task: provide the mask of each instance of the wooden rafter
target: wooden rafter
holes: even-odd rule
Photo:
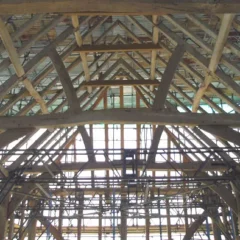
[[[150,76],[151,80],[154,80],[155,78],[156,62],[157,52],[156,50],[152,50],[151,63],[151,69]],[[158,43],[159,37],[159,33],[158,29],[154,26],[153,27],[153,37],[152,35],[153,44],[157,45]],[[158,17],[157,15],[153,15],[152,18],[154,24],[157,24],[158,22]]]
[[[42,36],[48,32],[47,28],[59,19],[61,23],[58,30],[70,25],[67,19],[62,21],[66,16],[48,15],[51,19],[45,27],[18,48],[21,52],[27,44],[31,50],[31,57],[24,62],[22,78],[14,74],[0,86],[0,97],[3,102],[0,112],[5,117],[0,117],[0,127],[6,130],[2,135],[4,139],[0,142],[3,146],[22,134],[23,128],[27,134],[15,148],[22,147],[30,136],[30,131],[35,132],[40,128],[61,128],[51,133],[46,131],[33,146],[56,149],[54,160],[58,159],[60,172],[56,170],[56,164],[48,165],[49,161],[40,156],[36,162],[43,162],[42,166],[36,163],[23,174],[41,174],[40,178],[53,178],[62,171],[77,173],[83,169],[91,172],[92,187],[84,190],[81,186],[78,190],[90,195],[99,194],[106,194],[105,199],[111,195],[113,189],[109,186],[105,189],[94,186],[94,171],[106,170],[108,178],[113,167],[117,170],[122,169],[122,161],[108,161],[108,155],[105,156],[106,162],[96,162],[92,139],[88,136],[94,136],[93,123],[105,124],[105,141],[106,153],[109,146],[109,137],[108,124],[120,124],[121,148],[128,146],[123,142],[126,138],[124,124],[137,124],[137,148],[142,148],[141,124],[152,124],[160,126],[154,132],[153,142],[156,150],[162,133],[165,128],[170,142],[180,151],[190,147],[214,148],[219,146],[203,132],[207,131],[212,134],[226,147],[233,147],[230,142],[240,145],[238,133],[234,128],[240,126],[238,114],[230,114],[223,104],[227,104],[239,114],[240,110],[236,100],[240,95],[239,79],[240,69],[234,59],[240,52],[236,44],[225,36],[226,44],[222,43],[221,51],[215,50],[209,40],[218,41],[216,32],[210,27],[212,22],[205,24],[207,16],[163,15],[158,11],[146,15],[151,16],[108,17],[109,13],[101,13],[101,17],[91,14],[86,17],[70,12],[72,19],[71,27],[64,31],[44,47],[36,44],[37,48],[32,48],[33,38],[40,40]],[[230,165],[240,169],[229,153],[213,153],[211,161],[204,161],[209,155],[202,153],[183,154],[183,163],[173,163],[171,167],[166,163],[153,162],[148,156],[147,160],[139,159],[137,168],[138,176],[144,167],[155,175],[155,171],[164,170],[170,172],[174,168],[187,176],[197,175],[210,180],[214,174],[208,175],[207,171],[218,171],[222,173],[228,170]],[[67,139],[68,144],[60,145],[63,149],[71,144],[80,131],[90,161],[86,163],[76,161],[70,164],[61,161],[64,152],[59,153],[57,149],[59,142],[53,139]],[[46,107],[53,112],[47,116],[42,115],[36,106],[36,102],[24,88],[15,93],[13,88],[28,75],[32,82],[32,86],[41,89],[40,96],[46,100]],[[203,188],[208,187],[221,197],[234,213],[238,213],[238,205],[231,189],[212,181],[210,185],[203,183]],[[200,113],[192,113],[189,108],[193,105],[193,96],[197,93],[198,85],[205,82],[204,73],[209,73],[212,80],[202,98],[205,104],[212,110],[212,114],[203,106],[198,108]],[[13,191],[14,196],[8,208],[8,218],[18,206],[37,186],[33,183],[22,187],[18,194]],[[9,161],[11,157],[5,156],[0,160],[7,165],[7,170],[0,166],[0,173],[8,177],[8,170],[13,171],[26,160],[21,156],[14,162]],[[119,88],[120,109],[108,109],[108,88]],[[124,109],[127,91],[136,94],[136,109],[130,108]],[[71,195],[77,188],[69,190],[50,190],[50,193],[63,197]],[[196,230],[196,224],[188,226],[185,215],[186,236],[188,240]],[[167,189],[161,189],[161,193],[172,197],[172,194],[189,194],[172,189],[167,193]],[[176,51],[184,44],[185,57],[181,59],[181,50],[178,58]],[[0,70],[5,68],[10,60],[5,58],[0,64]],[[95,109],[104,97],[104,111]],[[157,188],[153,187],[145,194],[158,195]],[[224,68],[210,70],[211,61]],[[147,236],[153,229],[147,220]],[[168,231],[172,226],[167,211]],[[84,127],[85,123],[90,125],[90,135]],[[80,36],[79,20],[82,28],[86,27]],[[207,61],[213,53],[216,60]],[[85,62],[85,66],[79,71],[78,66]],[[70,37],[74,32],[77,43]],[[61,231],[66,232],[66,227],[58,227]],[[212,163],[219,163],[223,165],[215,167]],[[68,133],[61,135],[67,126]],[[47,189],[48,184],[44,184],[41,189]],[[158,25],[157,14],[162,21]],[[115,193],[126,194],[119,189]],[[218,18],[212,15],[213,23]],[[190,5],[183,10],[189,12]],[[35,20],[40,19],[42,15],[37,15]],[[179,7],[182,3],[177,3],[174,8]],[[27,6],[32,1],[38,2],[38,0],[29,0]],[[144,0],[140,4],[150,4]],[[123,7],[123,3],[113,1]],[[185,21],[193,17],[193,22]],[[86,76],[86,66],[88,71],[88,80]],[[29,112],[35,116],[26,116]],[[197,226],[203,224],[197,220]],[[171,125],[171,130],[164,126]],[[32,25],[27,21],[26,27]],[[74,132],[73,126],[79,129]],[[146,210],[146,218],[150,217]],[[108,8],[103,1],[103,7]],[[239,158],[239,153],[233,153]],[[178,46],[175,51],[173,46]]]
[[[10,35],[2,19],[0,19],[0,35],[2,39],[4,45],[7,50],[12,63],[15,69],[15,71],[18,77],[19,78],[23,77],[25,74],[24,68],[22,66],[20,62],[20,60]],[[26,77],[23,81],[23,83],[31,95],[39,104],[43,113],[45,114],[48,113],[48,110],[44,101],[39,94],[35,89],[32,84],[30,80],[27,78]]]
[[[225,14],[222,20],[221,26],[219,32],[212,55],[209,65],[209,71],[215,73],[216,70],[220,60],[228,36],[231,29],[232,22],[234,18],[235,14]],[[211,75],[207,75],[204,81],[200,87],[194,99],[193,106],[192,108],[193,112],[196,112],[200,104],[200,101],[205,92],[212,81],[213,79]]]

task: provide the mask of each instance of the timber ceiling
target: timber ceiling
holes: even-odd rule
[[[53,144],[56,137],[63,133],[62,127],[66,127],[63,137],[67,139],[59,148],[67,148],[72,140],[80,133],[87,151],[89,162],[94,163],[93,144],[84,124],[98,123],[141,124],[147,123],[159,125],[154,134],[150,151],[155,152],[164,130],[181,150],[181,139],[187,140],[186,134],[196,139],[202,147],[220,147],[204,133],[208,132],[220,139],[220,145],[226,147],[240,145],[239,135],[240,71],[239,59],[240,55],[240,20],[238,14],[220,14],[222,9],[215,13],[179,13],[160,15],[115,14],[111,15],[75,14],[49,13],[3,16],[0,20],[0,115],[0,147],[4,148],[17,139],[22,139],[14,144],[19,148],[35,135],[40,127],[46,129],[28,149],[35,149]],[[7,154],[1,158],[1,174],[7,177],[9,172],[16,170],[20,165],[26,163],[24,156],[20,156],[13,162]],[[221,151],[216,157],[228,163],[232,167],[236,167],[239,154],[232,155]],[[221,196],[235,212],[237,207],[234,196],[226,197],[225,191],[220,191]],[[18,195],[10,205],[9,216],[15,208],[24,198]],[[28,169],[27,174],[42,172],[42,167],[36,165],[34,169]],[[113,96],[119,97],[119,101],[114,105],[110,103]],[[200,169],[211,170],[211,165],[196,166]],[[31,192],[35,186],[24,187],[25,192]],[[150,154],[147,161],[150,165],[155,157]],[[196,159],[201,161],[207,156],[203,154],[200,158],[197,154]],[[137,96],[139,103],[128,96]],[[146,165],[151,169],[156,169],[156,166]],[[60,155],[54,159],[58,164]],[[186,157],[190,161],[190,155],[186,153]],[[101,169],[108,169],[104,164]],[[225,165],[221,171],[226,171]],[[219,189],[213,188],[219,194]],[[120,95],[125,97],[120,100]],[[177,126],[182,126],[180,131]]]

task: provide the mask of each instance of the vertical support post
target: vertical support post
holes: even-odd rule
[[[139,124],[137,124],[137,133],[136,131],[137,137],[137,147],[138,151],[136,157],[138,161],[140,158],[140,154],[139,154],[141,146],[141,125]],[[136,92],[136,107],[137,109],[140,108],[140,97],[138,92]],[[140,176],[140,171],[137,171],[137,177]]]
[[[120,126],[121,131],[120,135],[121,133],[121,142],[122,156],[122,160],[124,157],[124,126],[122,123]],[[121,86],[119,87],[120,91],[120,108],[124,108],[124,104],[123,93],[123,86]]]
[[[104,125],[105,133],[105,145],[106,153],[105,157],[106,161],[110,161],[108,159],[108,153],[109,143],[109,139],[108,124],[106,124]],[[104,109],[107,109],[108,108],[107,91],[104,96]],[[108,190],[110,186],[109,181],[109,170],[106,170],[107,186]],[[105,199],[107,203],[108,201],[109,203],[110,199],[109,193],[105,193]]]
[[[93,125],[91,124],[89,125],[90,131],[90,138],[92,142],[92,147],[93,145]],[[91,171],[92,186],[93,189],[95,187],[94,180],[94,171]],[[91,154],[93,154],[92,152]]]
[[[102,196],[100,193],[99,198],[99,217],[98,232],[98,240],[102,240],[102,207],[103,209],[102,200]]]
[[[125,193],[123,193],[121,201],[121,223],[120,230],[121,240],[127,240],[127,223],[125,205],[126,207],[126,197]]]
[[[185,230],[186,232],[189,227],[188,220],[188,213],[187,208],[188,207],[184,207],[184,216],[185,226]],[[183,201],[185,206],[187,205],[187,200],[186,195],[183,195]],[[183,159],[183,163],[187,163],[188,162],[184,155],[182,155]],[[188,185],[187,187],[185,182],[184,184],[184,187],[188,188]],[[182,174],[186,175],[183,173],[182,173]]]
[[[146,240],[150,240],[150,222],[149,209],[147,206],[145,209],[145,214],[146,218],[145,221],[145,225],[146,229],[145,227]]]
[[[126,207],[126,194],[123,192],[122,191],[121,198],[121,223],[120,230],[121,240],[127,240],[127,223],[125,205]],[[124,126],[125,125],[121,124],[121,141],[122,157],[123,161],[124,159],[125,168],[122,172],[122,177],[124,177],[126,173],[126,163],[124,153]],[[123,86],[121,86],[119,87],[120,97],[120,108],[124,108],[124,90]],[[121,185],[121,189],[123,190],[124,186],[123,182]]]
[[[77,240],[81,240],[82,226],[83,209],[84,207],[84,192],[80,193],[78,195],[79,210],[78,211],[79,216],[77,220],[78,221],[77,224],[78,228],[77,226]]]
[[[166,205],[167,221],[167,226],[168,240],[171,240],[172,239],[171,230],[171,223],[170,212],[169,199],[166,199]],[[170,153],[171,145],[171,141],[168,135],[168,160],[169,162],[171,158]],[[168,178],[170,178],[170,171],[168,171]],[[168,189],[170,186],[170,184],[168,184]]]
[[[115,216],[115,188],[113,191],[112,205],[112,209],[113,217],[112,226],[113,240],[115,240],[116,232],[116,228],[115,219],[116,221]]]

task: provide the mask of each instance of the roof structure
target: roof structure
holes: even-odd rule
[[[185,240],[198,239],[209,240],[240,239],[239,169],[240,123],[240,67],[239,63],[240,51],[240,2],[235,0],[207,1],[203,0],[159,1],[77,0],[1,0],[0,5],[0,152],[0,239],[47,239],[114,239],[178,239]]]

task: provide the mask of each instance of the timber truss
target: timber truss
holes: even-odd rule
[[[142,236],[148,240],[152,237],[189,240],[194,236],[204,239],[239,239],[240,221],[240,148],[239,118],[240,88],[240,20],[237,14],[240,10],[239,1],[185,1],[176,4],[172,1],[129,1],[86,1],[68,0],[46,1],[34,0],[28,1],[2,0],[0,4],[0,129],[0,171],[1,175],[0,196],[0,239],[42,239],[47,237],[59,240],[68,239],[119,239]]]

